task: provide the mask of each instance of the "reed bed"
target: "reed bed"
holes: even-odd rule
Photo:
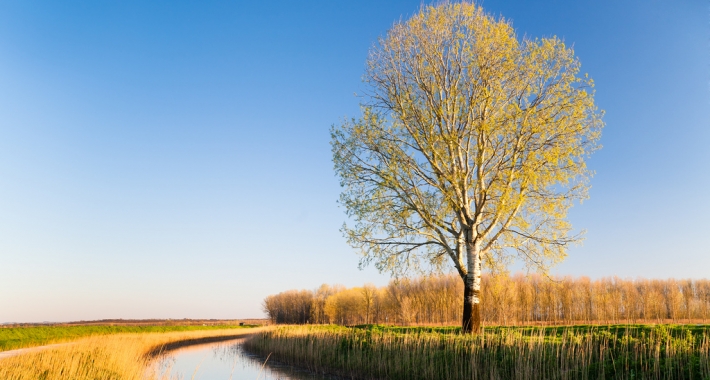
[[[228,325],[164,325],[101,325],[39,326],[13,327],[0,327],[0,351],[16,349],[62,342],[71,341],[90,336],[123,333],[161,333],[183,331],[235,329],[253,327],[253,325],[241,326],[236,324]]]
[[[246,342],[246,349],[288,364],[305,367],[313,371],[363,379],[710,379],[710,332],[707,327],[682,328],[659,325],[645,328],[610,326],[579,328],[489,328],[479,335],[462,335],[454,332],[444,333],[429,329],[411,329],[404,332],[385,328],[350,328],[331,326],[287,326],[255,335]]]
[[[159,376],[158,369],[152,364],[154,359],[167,349],[177,348],[181,343],[188,344],[247,335],[264,329],[232,329],[228,330],[214,330],[164,333],[120,334],[84,338],[63,346],[18,355],[0,360],[0,380],[63,380],[67,379],[78,380],[141,380],[146,379],[157,380]]]

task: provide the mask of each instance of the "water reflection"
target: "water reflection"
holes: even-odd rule
[[[244,338],[231,341],[186,347],[172,352],[158,362],[160,378],[174,380],[274,380],[322,380],[328,378],[313,373],[267,361],[265,365],[263,359],[250,354],[243,350],[242,345]]]

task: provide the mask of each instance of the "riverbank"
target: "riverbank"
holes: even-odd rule
[[[108,324],[92,324],[86,325],[69,324],[59,325],[32,325],[25,327],[8,327],[0,328],[0,351],[5,351],[70,341],[90,336],[107,335],[123,333],[158,333],[235,329],[254,327],[254,325],[224,324],[209,324],[164,325]]]
[[[114,380],[131,380],[158,379],[158,372],[151,369],[151,363],[160,353],[192,343],[232,339],[264,331],[268,328],[231,328],[233,329],[167,332],[157,333],[121,333],[109,335],[95,335],[80,339],[71,344],[30,352],[0,360],[0,380],[34,380],[38,379],[53,380],[70,379],[81,380],[97,379]]]
[[[366,326],[350,328],[335,326],[282,326],[256,335],[244,344],[247,349],[265,356],[270,353],[274,360],[306,368],[317,373],[329,373],[345,377],[367,379],[465,379],[476,378],[499,379],[527,379],[531,378],[566,379],[608,378],[615,379],[643,378],[654,379],[710,379],[710,330],[709,326],[627,325],[608,326],[532,327],[502,327],[485,329],[482,334],[472,336],[458,334],[456,328],[395,328],[379,326]]]

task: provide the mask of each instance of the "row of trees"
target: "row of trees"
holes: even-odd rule
[[[676,322],[710,319],[710,280],[649,280],[645,279],[627,280],[614,277],[591,280],[586,277],[575,278],[567,277],[550,279],[536,275],[526,276],[514,275],[482,276],[482,298],[487,301],[481,310],[483,320],[488,324],[507,325],[538,323],[569,324],[573,323]],[[333,323],[346,325],[368,323],[411,324],[457,324],[461,322],[463,285],[457,275],[445,275],[410,279],[393,280],[385,287],[370,285],[352,288],[324,285],[314,291],[292,290],[269,296],[264,300],[264,310],[274,323]]]

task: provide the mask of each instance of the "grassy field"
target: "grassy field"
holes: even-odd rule
[[[611,325],[606,326],[534,327],[489,327],[479,336],[468,336],[459,334],[460,329],[451,327],[405,327],[359,326],[349,328],[334,326],[284,326],[259,334],[247,342],[247,348],[263,355],[271,354],[272,359],[322,372],[336,374],[350,378],[387,379],[603,379],[710,379],[710,326],[638,325]]]
[[[0,328],[0,351],[29,347],[54,343],[70,341],[89,336],[102,335],[125,333],[153,333],[180,332],[204,330],[219,330],[241,328],[251,326],[225,325],[214,325],[200,326],[192,325],[182,326],[178,325],[152,326],[93,326],[42,326],[26,327]]]
[[[141,380],[145,379],[158,380],[157,368],[152,365],[154,357],[166,348],[177,347],[179,342],[196,342],[214,340],[221,337],[232,338],[258,331],[254,329],[211,329],[195,331],[184,331],[140,333],[119,333],[108,335],[95,335],[79,339],[71,344],[15,356],[0,360],[0,380],[61,380],[65,379],[80,380]]]

